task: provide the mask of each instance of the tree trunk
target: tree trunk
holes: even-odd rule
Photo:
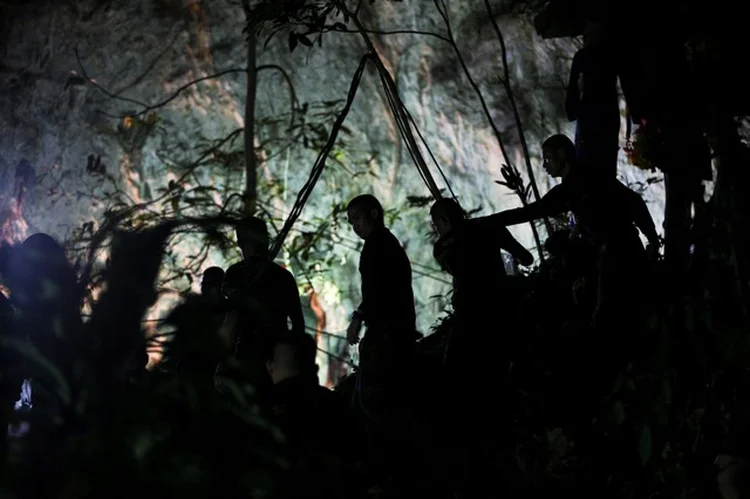
[[[251,216],[255,214],[257,198],[257,163],[254,140],[254,126],[255,106],[257,90],[257,80],[256,39],[252,35],[247,38],[247,81],[245,111],[244,142],[245,168],[245,189],[243,197],[245,214]],[[246,12],[250,11],[247,0],[245,0]]]
[[[665,174],[666,194],[666,200],[664,224],[665,234],[665,257],[671,269],[678,273],[684,271],[687,267],[690,255],[690,228],[692,220],[691,209],[694,200],[693,196],[700,186],[700,180],[689,176],[678,170]],[[682,166],[684,170],[685,165],[674,165],[671,170]],[[699,183],[697,188],[695,182]]]
[[[735,287],[744,321],[748,320],[748,267],[749,260],[748,245],[746,241],[747,235],[750,230],[750,205],[747,194],[747,186],[750,181],[747,162],[750,153],[742,143],[734,120],[729,114],[716,112],[713,117],[709,131],[709,135],[716,159],[717,175],[715,192],[712,200],[720,227],[725,234],[728,245],[727,251],[731,268],[735,278]]]

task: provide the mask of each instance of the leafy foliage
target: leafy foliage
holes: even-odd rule
[[[80,320],[78,306],[84,286],[71,281],[72,269],[62,260],[53,259],[54,247],[39,245],[40,251],[28,244],[8,250],[0,270],[11,291],[16,314],[1,325],[3,354],[8,361],[3,366],[3,380],[32,379],[34,409],[20,419],[30,428],[22,439],[14,441],[3,473],[6,490],[20,497],[50,497],[71,494],[81,497],[111,496],[113,483],[123,484],[119,494],[156,493],[174,498],[188,493],[209,494],[219,486],[239,494],[255,490],[254,496],[263,497],[271,490],[274,474],[283,465],[278,449],[279,435],[259,417],[249,387],[239,385],[227,395],[212,395],[196,380],[179,375],[143,374],[144,336],[140,320],[153,300],[163,249],[169,236],[180,224],[172,222],[148,229],[115,233],[111,261],[103,277],[106,288],[87,322]],[[204,400],[200,409],[195,406],[196,396]],[[244,442],[229,450],[227,442]],[[217,221],[206,220],[204,225],[211,226]]]
[[[322,47],[324,33],[335,31],[346,31],[351,16],[341,0],[290,0],[286,1],[260,0],[248,8],[246,12],[248,22],[245,31],[249,36],[257,36],[265,31],[269,32],[264,43],[265,47],[275,35],[283,31],[289,32],[287,36],[289,51],[292,52],[300,45],[311,47],[317,44]],[[394,2],[399,2],[403,0],[388,0]],[[376,0],[370,0],[371,5]]]

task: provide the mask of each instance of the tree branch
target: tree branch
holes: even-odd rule
[[[537,202],[541,197],[536,183],[531,162],[528,146],[518,108],[509,79],[509,69],[507,55],[507,49],[502,32],[499,28],[492,9],[488,0],[484,0],[485,7],[501,47],[501,56],[503,68],[503,77],[501,80],[511,105],[526,165],[527,173],[529,175],[533,193]],[[551,234],[551,227],[546,217],[543,219],[548,230]]]
[[[257,199],[257,158],[254,145],[255,131],[255,107],[257,95],[257,66],[256,41],[255,37],[247,37],[246,43],[247,59],[246,82],[245,111],[244,145],[245,175],[244,209],[247,216],[254,215]],[[247,23],[251,15],[249,0],[242,1]]]
[[[175,92],[168,97],[154,104],[150,104],[120,95],[124,89],[114,93],[111,92],[88,75],[81,61],[77,49],[75,49],[76,58],[83,78],[107,96],[113,99],[135,104],[143,108],[139,113],[116,116],[106,114],[109,116],[121,118],[130,117],[138,117],[165,106],[170,103],[178,97],[186,90],[195,85],[204,81],[217,79],[229,74],[240,73],[246,73],[248,68],[230,68],[213,74],[198,78],[187,83],[178,88]],[[291,78],[284,68],[275,64],[266,64],[257,66],[256,71],[275,70],[279,72],[286,82],[288,86],[292,103],[292,112],[291,125],[293,125],[296,117],[296,110],[299,106],[299,102]]]
[[[433,37],[446,42],[450,42],[449,38],[437,33],[427,31],[415,30],[386,30],[386,31],[367,29],[363,28],[362,31],[368,34],[385,35],[412,34],[416,35]],[[344,30],[337,29],[333,31],[344,33],[361,33],[360,30],[352,29],[353,30],[348,29]]]
[[[385,91],[401,134],[417,169],[434,198],[439,200],[442,196],[441,191],[437,186],[423,158],[412,132],[408,111],[399,96],[395,82],[385,66],[367,33],[368,31],[362,24],[358,17],[349,10],[343,0],[334,0],[334,5],[342,12],[351,18],[367,47],[377,68]],[[428,145],[423,140],[423,145],[429,149]]]
[[[446,5],[444,0],[434,0],[435,5],[446,26],[448,34],[448,39],[469,82],[478,97],[484,113],[496,138],[502,154],[507,164],[514,167],[506,148],[500,132],[492,117],[489,107],[475,79],[473,78],[457,44],[454,37]],[[544,261],[541,240],[536,227],[533,222],[529,222],[541,260]],[[527,166],[531,184],[537,200],[539,196],[534,177],[529,162]],[[505,75],[507,81],[507,61],[504,42],[503,40],[501,47],[506,71]],[[509,86],[510,85],[506,85],[506,93]],[[549,223],[545,217],[545,223]],[[520,128],[518,132],[522,135]],[[551,229],[547,229],[551,234]]]
[[[118,90],[115,91],[113,95],[117,97],[141,82],[150,74],[157,65],[157,64],[173,46],[181,34],[181,31],[178,29],[175,35],[165,47],[148,65],[145,71],[144,71],[132,81]]]

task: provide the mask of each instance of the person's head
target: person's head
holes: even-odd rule
[[[434,226],[440,236],[443,236],[457,227],[467,219],[466,214],[457,201],[451,198],[442,198],[435,202],[430,209],[430,215]]]
[[[565,178],[570,172],[574,165],[576,156],[575,144],[566,136],[562,134],[558,134],[552,136],[545,140],[542,146],[544,170],[552,177],[560,177]]]
[[[380,202],[373,195],[365,194],[356,197],[349,202],[347,209],[348,221],[354,231],[360,238],[365,239],[376,229],[384,226],[384,211]]]
[[[238,222],[236,229],[237,240],[244,257],[247,258],[254,256],[259,256],[264,257],[268,255],[269,247],[269,236],[267,226],[265,222],[256,217],[247,217]]]
[[[23,250],[35,265],[50,266],[56,266],[67,265],[68,263],[64,248],[53,238],[47,234],[43,233],[35,233],[27,238],[21,245]]]
[[[6,282],[17,301],[26,303],[28,299],[45,301],[56,298],[49,294],[50,289],[46,284],[54,282],[55,286],[74,287],[76,280],[76,275],[66,256],[64,248],[52,237],[43,233],[36,233],[26,239],[21,245],[11,248],[6,265]]]
[[[272,348],[270,357],[267,363],[267,370],[274,384],[293,378],[301,376],[311,376],[317,373],[316,357],[317,351],[317,346],[313,337],[307,334],[289,333],[275,341]]]
[[[219,267],[210,267],[203,272],[201,283],[201,294],[206,297],[214,299],[218,298],[221,292],[223,286],[225,271]]]

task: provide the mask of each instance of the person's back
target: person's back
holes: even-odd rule
[[[385,226],[374,230],[365,241],[360,258],[359,268],[362,278],[362,291],[363,303],[366,303],[368,316],[367,321],[368,330],[376,330],[384,328],[414,331],[416,320],[412,282],[411,266],[405,251],[396,237]]]
[[[359,348],[360,359],[355,402],[365,416],[368,432],[379,437],[370,442],[374,473],[390,474],[400,467],[393,460],[394,453],[404,456],[405,441],[403,427],[408,427],[412,420],[408,384],[412,355],[419,335],[415,329],[414,299],[411,284],[411,267],[407,255],[398,240],[385,226],[383,207],[373,195],[363,195],[353,198],[347,208],[348,220],[355,233],[365,241],[359,264],[362,284],[362,302],[353,315],[347,334],[349,344],[358,344],[363,323],[368,326]]]
[[[276,339],[267,367],[273,385],[264,405],[268,419],[278,426],[286,438],[286,446],[291,464],[291,476],[285,487],[284,497],[338,497],[344,493],[348,471],[357,457],[348,441],[353,433],[347,423],[353,419],[348,415],[349,407],[339,395],[319,385],[315,360],[317,349],[314,339],[309,335],[287,334]]]
[[[362,300],[347,331],[348,340],[352,344],[359,342],[359,334],[363,323],[367,325],[367,331],[365,337],[372,341],[386,340],[390,343],[414,342],[418,337],[415,329],[416,317],[412,287],[411,265],[405,251],[396,237],[384,226],[384,213],[379,201],[372,195],[362,195],[353,199],[347,208],[348,220],[357,235],[365,241],[360,257],[359,266]]]
[[[290,272],[276,263],[257,256],[251,256],[242,261],[230,266],[226,273],[225,284],[230,294],[235,296],[239,295],[250,300],[244,300],[251,324],[249,328],[273,331],[280,331],[289,330],[288,320],[297,315],[301,308],[296,281]],[[292,325],[296,332],[303,332],[296,323]]]
[[[340,424],[348,410],[348,405],[337,393],[319,385],[317,377],[313,372],[308,375],[300,375],[276,383],[270,392],[269,405],[272,413],[271,417],[287,437],[289,443],[294,446],[328,446],[339,447],[342,442],[339,436]]]
[[[249,217],[239,223],[236,230],[238,243],[243,253],[243,261],[233,265],[228,269],[224,278],[224,293],[229,299],[229,306],[239,317],[238,332],[245,336],[267,336],[290,330],[289,323],[291,321],[291,331],[302,334],[305,330],[304,319],[296,281],[290,272],[271,260],[268,253],[269,238],[265,222],[255,217]]]
[[[231,266],[227,271],[223,282],[224,288],[223,292],[227,297],[227,314],[221,329],[221,335],[234,345],[234,357],[241,372],[235,375],[244,377],[255,386],[256,391],[263,392],[271,385],[264,365],[269,346],[275,337],[290,330],[287,322],[291,322],[291,332],[304,335],[305,327],[301,304],[296,283],[291,273],[271,261],[268,253],[269,239],[265,222],[253,216],[239,222],[236,229],[238,242],[245,260]]]
[[[440,237],[435,245],[434,255],[441,265],[453,278],[453,300],[456,310],[467,308],[486,312],[486,306],[498,305],[501,300],[509,295],[505,266],[501,250],[506,250],[523,265],[530,265],[533,261],[533,256],[504,228],[498,229],[489,227],[480,220],[468,219],[459,204],[454,199],[441,199],[435,203],[431,209],[431,217]]]
[[[570,210],[574,215],[579,234],[597,245],[602,244],[608,244],[627,245],[633,248],[642,247],[635,223],[642,216],[641,209],[643,202],[639,195],[616,179],[603,179],[596,181],[588,180],[581,175],[568,178],[558,188],[565,191]]]

